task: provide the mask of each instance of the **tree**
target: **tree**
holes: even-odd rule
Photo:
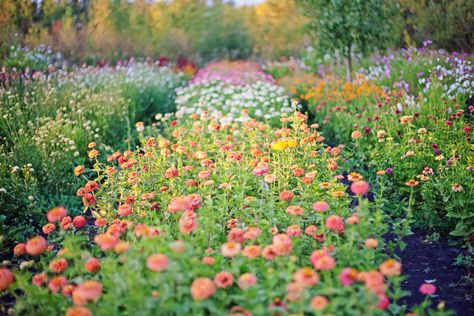
[[[268,59],[272,59],[284,56],[292,56],[299,55],[304,49],[304,34],[303,29],[307,21],[298,11],[295,0],[268,0],[258,5],[240,8],[240,10],[249,12],[242,12],[247,19],[246,25],[255,39],[254,48],[256,54]]]
[[[407,0],[399,0],[400,8],[400,13],[402,17],[402,21],[409,35],[419,44],[428,39],[432,40],[435,46],[441,48],[451,51],[458,50],[465,52],[474,52],[474,1],[458,0],[443,0],[435,1],[423,0],[419,1]]]
[[[308,30],[315,36],[317,52],[323,56],[328,55],[337,56],[341,55],[345,58],[346,66],[346,77],[348,81],[352,81],[352,62],[354,53],[358,52],[364,54],[366,54],[374,49],[385,47],[390,38],[391,24],[393,20],[394,10],[395,4],[394,0],[297,0],[301,6],[305,15],[309,17]]]

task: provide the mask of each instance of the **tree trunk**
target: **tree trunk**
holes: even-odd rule
[[[348,45],[347,49],[346,62],[346,79],[348,82],[352,82],[352,60],[351,49],[351,45]]]

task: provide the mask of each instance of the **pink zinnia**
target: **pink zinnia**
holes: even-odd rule
[[[181,233],[186,234],[191,234],[198,227],[196,214],[192,210],[188,210],[183,213],[183,214],[179,221],[179,224]]]
[[[334,231],[338,233],[342,233],[344,230],[344,225],[343,221],[341,217],[336,215],[330,215],[326,220],[326,228],[330,230]]]
[[[276,255],[281,256],[289,255],[291,253],[292,249],[292,243],[291,239],[288,235],[284,234],[278,234],[273,237],[273,244],[272,249]]]
[[[419,289],[420,293],[426,295],[431,295],[435,294],[436,290],[436,286],[433,284],[427,283],[425,283],[421,285]]]
[[[366,194],[369,190],[369,184],[365,181],[356,181],[351,184],[350,188],[353,193],[357,195],[362,195]]]
[[[226,257],[233,257],[237,255],[240,251],[241,249],[241,245],[238,243],[231,241],[226,243],[221,246],[221,250],[222,254]]]
[[[249,288],[255,285],[257,281],[257,280],[256,276],[250,273],[246,273],[242,275],[241,275],[238,280],[238,285],[240,288],[244,290]]]
[[[298,269],[293,275],[293,279],[299,284],[300,284],[305,287],[309,287],[314,285],[318,283],[320,279],[319,280],[319,276],[312,268],[306,267],[305,267]]]
[[[379,296],[378,294],[378,301],[377,308],[383,310],[388,309],[386,308],[390,305],[390,301],[388,297],[384,294],[380,294]]]
[[[329,208],[329,204],[325,201],[318,201],[312,204],[312,209],[317,212],[321,212],[320,213],[325,211]]]
[[[357,270],[356,270],[352,268],[344,268],[339,275],[339,279],[340,283],[344,286],[349,286],[353,284],[357,279]]]
[[[147,260],[147,267],[151,270],[155,272],[160,272],[166,269],[168,266],[169,261],[167,256],[163,254],[154,254],[150,256],[149,256]]]
[[[221,271],[216,274],[214,278],[214,282],[218,288],[226,288],[232,285],[234,281],[233,275],[229,272],[225,271]]]

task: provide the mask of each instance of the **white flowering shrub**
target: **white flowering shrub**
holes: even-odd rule
[[[235,85],[216,80],[188,86],[177,90],[176,104],[177,108],[177,117],[192,113],[200,114],[207,113],[212,116],[218,118],[221,123],[230,123],[234,121],[244,122],[254,118],[261,121],[267,121],[271,123],[275,123],[283,116],[292,111],[289,100],[283,88],[274,84],[267,82],[258,81],[254,83],[243,85]]]

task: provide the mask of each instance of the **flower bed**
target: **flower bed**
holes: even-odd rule
[[[350,162],[357,169],[369,168],[368,177],[374,178],[376,172],[386,172],[391,203],[388,207],[396,218],[404,218],[405,212],[399,210],[400,202],[404,200],[414,205],[414,226],[432,232],[447,233],[468,239],[474,235],[473,190],[472,184],[474,179],[472,125],[471,119],[474,107],[466,101],[472,96],[474,77],[471,63],[454,56],[439,57],[439,52],[412,52],[408,61],[397,57],[383,58],[387,71],[376,71],[373,67],[365,74],[352,83],[345,83],[329,77],[322,80],[306,94],[305,98],[312,113],[330,142],[340,142],[352,147]],[[418,68],[426,72],[415,74]]]
[[[142,138],[142,147],[135,151],[117,152],[109,156],[107,165],[95,159],[103,151],[90,144],[89,157],[96,161],[93,168],[77,166],[74,174],[84,178],[85,185],[77,192],[87,211],[85,216],[70,217],[64,208],[58,206],[47,213],[48,224],[43,227],[44,237],[38,236],[14,247],[15,255],[26,262],[40,256],[39,262],[23,263],[24,268],[34,266],[34,273],[17,271],[13,277],[9,269],[0,270],[0,290],[7,289],[17,297],[16,311],[20,314],[113,315],[139,312],[143,315],[209,315],[325,314],[346,313],[366,315],[404,314],[407,310],[396,302],[405,294],[401,289],[401,264],[390,255],[390,248],[383,238],[387,231],[386,216],[381,208],[383,200],[378,193],[373,203],[365,199],[370,187],[359,174],[350,173],[350,191],[343,182],[339,167],[343,147],[325,147],[316,125],[308,125],[304,116],[297,112],[276,129],[255,120],[224,125],[204,115],[194,115],[175,121],[163,118],[162,124],[168,126],[160,136]],[[426,295],[434,294],[435,285],[425,284],[419,289]],[[413,312],[424,313],[429,304],[427,300]],[[430,315],[447,315],[441,310],[431,311]],[[15,288],[20,288],[26,295],[16,295]],[[349,192],[356,195],[356,206]]]
[[[176,98],[177,116],[208,113],[219,119],[220,124],[226,124],[236,121],[244,122],[253,118],[263,121],[267,121],[273,124],[278,124],[279,119],[292,111],[283,88],[274,84],[271,77],[263,72],[257,64],[246,62],[220,62],[209,66],[199,71],[190,84],[182,89],[178,89]]]
[[[276,83],[272,76],[264,72],[258,64],[248,61],[236,61],[232,62],[224,61],[220,61],[208,65],[197,72],[190,84],[201,84],[213,81],[222,81],[228,84],[237,85],[245,85],[260,82]]]

